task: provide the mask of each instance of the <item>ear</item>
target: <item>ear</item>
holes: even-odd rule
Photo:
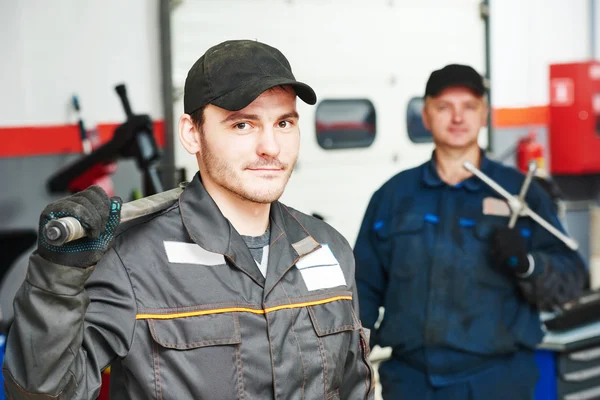
[[[191,154],[196,154],[200,152],[201,143],[200,142],[200,132],[198,131],[189,114],[184,114],[179,118],[178,131],[179,139],[181,143],[187,152]]]
[[[423,109],[422,107],[421,114],[422,122],[425,128],[429,131],[431,131],[430,126],[429,115],[427,109],[427,100],[425,100],[423,104]]]
[[[485,127],[487,126],[489,111],[489,107],[487,101],[484,101],[483,106],[482,118],[481,123],[481,127]]]

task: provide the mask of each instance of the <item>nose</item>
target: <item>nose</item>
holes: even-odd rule
[[[276,137],[275,132],[273,128],[265,128],[259,136],[259,140],[257,148],[257,154],[262,157],[267,158],[276,158],[279,154],[281,149]]]
[[[453,123],[458,123],[456,124],[462,123],[463,119],[463,111],[462,109],[457,107],[453,109],[452,119]]]

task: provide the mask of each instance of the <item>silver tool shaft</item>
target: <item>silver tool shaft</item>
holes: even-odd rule
[[[573,239],[567,236],[530,209],[524,201],[522,202],[516,197],[509,193],[494,181],[478,169],[471,163],[467,161],[463,163],[464,167],[475,175],[508,201],[511,210],[521,216],[528,216],[530,217],[541,226],[560,240],[572,250],[578,250],[578,243]]]
[[[523,183],[519,194],[518,199],[522,207],[525,203],[526,194],[528,190],[533,177],[537,169],[537,163],[534,161],[530,161],[528,168],[528,172]],[[508,227],[512,229],[516,224],[518,218],[521,212],[521,209],[518,210],[513,212],[512,211]]]
[[[176,188],[150,196],[122,204],[120,222],[125,222],[148,215],[166,209],[177,201],[184,188],[184,183]],[[65,243],[79,239],[86,236],[86,232],[78,220],[72,217],[65,217],[58,219],[52,220],[44,226],[43,233],[47,243],[56,246],[61,246]]]

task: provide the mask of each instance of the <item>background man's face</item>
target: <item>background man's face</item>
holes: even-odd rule
[[[426,98],[423,113],[423,120],[425,127],[431,131],[436,146],[441,147],[461,149],[477,145],[477,140],[480,129],[486,125],[488,109],[483,97],[477,95],[467,88],[461,87],[452,87],[442,91],[438,96]]]

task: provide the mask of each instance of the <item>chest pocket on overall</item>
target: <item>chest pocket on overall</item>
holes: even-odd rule
[[[154,366],[155,382],[161,389],[163,393],[181,393],[189,382],[196,382],[195,388],[203,388],[208,393],[219,393],[220,398],[239,398],[235,388],[239,386],[234,382],[223,383],[224,377],[242,376],[238,362],[241,339],[239,322],[237,313],[221,313],[207,315],[168,319],[149,319],[148,322],[151,336],[154,342],[152,346],[152,355]],[[190,397],[201,397],[201,393],[190,393]]]
[[[388,222],[384,222],[381,227],[376,232],[381,247],[382,253],[389,255],[389,260],[382,260],[384,264],[389,266],[389,274],[397,278],[406,279],[413,277],[419,268],[424,263],[423,256],[427,251],[424,232],[425,222],[425,213],[398,213]]]
[[[356,353],[360,351],[358,347],[354,349],[349,348],[352,337],[352,332],[359,330],[358,320],[354,313],[351,301],[345,300],[339,300],[333,302],[307,307],[314,329],[316,333],[324,371],[325,385],[327,389],[326,398],[335,398],[335,394],[340,388],[342,381],[345,363],[349,350]]]

